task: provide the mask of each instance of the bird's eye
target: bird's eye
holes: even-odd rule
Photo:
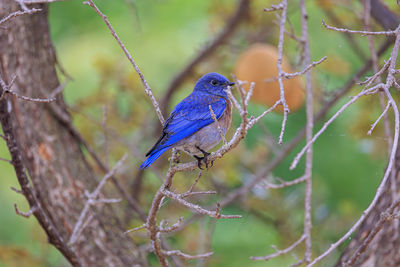
[[[211,82],[211,85],[215,86],[219,83],[215,80],[211,80],[210,84]]]

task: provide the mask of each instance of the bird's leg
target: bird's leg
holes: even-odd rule
[[[192,156],[198,161],[198,165],[197,163],[199,169],[203,170],[203,168],[201,168],[201,162],[203,161],[204,157],[200,157],[195,155]]]
[[[197,149],[203,153],[203,157],[199,158],[201,157],[195,157],[198,159],[198,163],[199,165],[201,160],[205,163],[207,171],[208,169],[208,157],[210,154],[210,153],[202,149],[198,146],[196,146]],[[211,162],[211,167],[213,166],[213,162]],[[200,166],[199,168],[201,169]]]

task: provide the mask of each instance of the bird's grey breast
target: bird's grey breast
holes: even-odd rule
[[[217,145],[221,140],[221,136],[218,126],[219,126],[224,137],[230,126],[232,117],[232,105],[229,99],[225,99],[227,104],[223,113],[219,119],[217,124],[215,121],[208,125],[202,128],[190,136],[183,139],[177,142],[175,146],[176,148],[185,152],[191,155],[196,155],[201,153],[198,147],[203,150],[207,151]]]

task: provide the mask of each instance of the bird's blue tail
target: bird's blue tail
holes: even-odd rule
[[[168,149],[169,149],[169,146],[165,147],[164,147],[157,151],[156,151],[150,155],[149,156],[140,166],[139,169],[145,169],[147,168],[158,158]]]

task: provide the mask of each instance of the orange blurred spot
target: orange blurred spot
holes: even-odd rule
[[[255,82],[255,86],[253,95],[251,101],[269,106],[271,106],[280,99],[280,89],[278,81],[269,82],[265,82],[266,79],[272,79],[278,77],[278,72],[276,64],[278,57],[278,51],[274,46],[263,44],[254,44],[239,56],[235,68],[235,74],[239,80],[248,81],[249,83],[243,87],[248,90],[250,82]],[[301,85],[299,76],[288,80],[284,80],[283,84],[284,86],[285,98],[291,112],[293,112],[301,108],[304,102],[305,95]],[[289,74],[293,72],[290,65],[285,57],[282,58],[282,69]],[[275,109],[281,112],[283,111],[283,107],[280,105]]]

